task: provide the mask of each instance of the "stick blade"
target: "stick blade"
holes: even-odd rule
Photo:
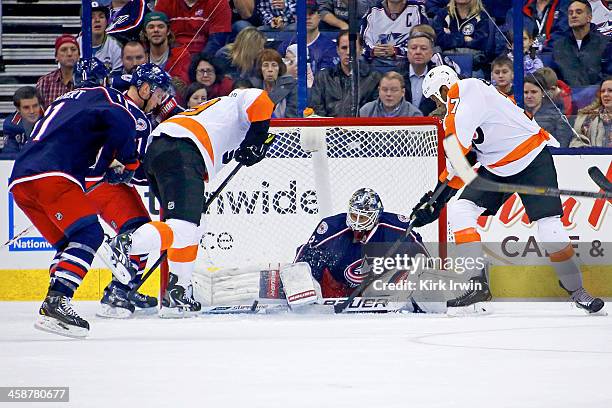
[[[588,169],[588,173],[592,180],[603,190],[608,193],[612,193],[612,184],[598,167],[593,166]]]

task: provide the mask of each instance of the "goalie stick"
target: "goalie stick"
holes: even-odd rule
[[[13,244],[15,242],[20,238],[30,232],[34,226],[33,224],[29,225],[29,226],[9,240],[2,245],[2,249]],[[85,194],[89,193],[96,189],[98,187],[104,182],[106,182],[104,178],[96,182],[91,186],[85,190]]]
[[[205,213],[210,205],[216,200],[223,190],[240,169],[245,165],[240,162],[221,183],[218,187],[203,205],[202,213]],[[163,262],[167,256],[167,251],[163,251],[159,258],[157,260],[142,278],[141,280],[133,290],[134,292],[137,291],[159,266]],[[274,142],[276,138],[276,134],[269,133],[264,145],[270,146]]]
[[[505,193],[514,193],[547,196],[555,196],[566,195],[579,197],[598,198],[602,198],[607,199],[612,198],[612,191],[610,188],[610,184],[602,173],[595,167],[589,168],[589,175],[593,180],[603,191],[597,192],[577,190],[561,189],[551,187],[514,184],[496,182],[479,176],[466,159],[458,140],[455,135],[450,135],[444,139],[444,146],[446,154],[454,169],[465,184],[475,189],[485,191]]]
[[[370,271],[363,280],[351,293],[345,301],[334,304],[334,312],[338,314],[343,312],[353,301],[358,296],[377,279],[382,275],[380,275]],[[396,252],[403,242],[405,238],[409,236],[414,226],[415,217],[413,216],[409,219],[409,224],[403,236],[397,239],[391,247],[385,254],[385,258],[391,256]],[[431,206],[437,199],[447,186],[450,176],[444,182],[440,184],[430,197],[425,206]],[[363,257],[362,265],[367,261],[367,255]]]

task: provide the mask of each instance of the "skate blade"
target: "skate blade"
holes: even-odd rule
[[[82,339],[87,337],[89,330],[85,328],[67,325],[54,318],[40,315],[34,325],[35,328],[42,331],[59,335],[71,338],[77,338]]]
[[[100,309],[96,312],[96,316],[103,318],[114,319],[126,319],[130,318],[134,315],[130,310],[123,308],[116,307],[105,304],[100,304]]]
[[[158,317],[168,319],[173,319],[190,318],[195,317],[202,313],[201,311],[185,311],[184,309],[175,307],[161,307],[158,312]]]
[[[158,314],[158,312],[159,308],[156,306],[152,306],[154,307],[140,308],[136,307],[133,317],[137,317],[152,316]]]
[[[448,307],[446,314],[451,317],[474,316],[482,316],[491,314],[493,311],[492,305],[487,302],[479,302],[468,306],[460,307]]]
[[[98,250],[97,254],[100,258],[109,268],[114,277],[122,284],[127,285],[131,281],[132,277],[128,269],[122,264],[116,264],[112,261],[113,257],[113,252],[112,250],[106,241],[104,241]]]

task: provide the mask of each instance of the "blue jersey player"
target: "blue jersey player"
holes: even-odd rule
[[[298,248],[295,262],[307,262],[310,266],[312,275],[321,285],[322,294],[323,298],[342,297],[349,295],[354,287],[358,286],[366,276],[361,271],[363,257],[362,250],[365,243],[392,243],[401,238],[415,245],[409,245],[412,255],[419,253],[428,254],[421,242],[421,238],[416,232],[411,232],[407,237],[403,238],[410,221],[401,215],[385,212],[380,198],[376,192],[367,188],[361,188],[354,193],[349,201],[348,212],[325,218],[319,223],[307,243]]]
[[[101,151],[108,148],[116,152],[114,158],[118,171],[114,181],[128,183],[139,164],[136,148],[136,122],[124,97],[115,90],[102,87],[81,88],[67,93],[54,101],[34,127],[31,140],[26,145],[16,160],[11,174],[9,188],[17,204],[57,252],[50,267],[51,282],[47,295],[39,310],[39,317],[35,325],[39,329],[71,337],[85,337],[89,330],[89,323],[77,314],[70,302],[90,267],[95,255],[103,240],[104,234],[97,216],[97,210],[84,192],[85,178]],[[111,163],[107,161],[104,166],[109,167]]]

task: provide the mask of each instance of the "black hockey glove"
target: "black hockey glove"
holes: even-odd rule
[[[112,185],[122,184],[120,183],[128,184],[130,183],[135,173],[135,170],[129,170],[125,167],[122,172],[120,167],[110,167],[106,172],[105,177],[105,181]]]
[[[241,145],[236,151],[234,157],[237,162],[249,167],[259,162],[265,158],[266,153],[270,146],[273,142],[275,138],[275,134],[268,134],[266,140],[260,145]]]
[[[450,199],[458,191],[447,185],[442,192],[434,202],[430,205],[427,204],[433,193],[432,191],[427,192],[420,200],[418,204],[411,211],[410,218],[414,217],[414,221],[413,224],[415,228],[421,227],[431,223],[438,219],[442,210]],[[440,182],[436,188],[437,189],[440,184]]]

